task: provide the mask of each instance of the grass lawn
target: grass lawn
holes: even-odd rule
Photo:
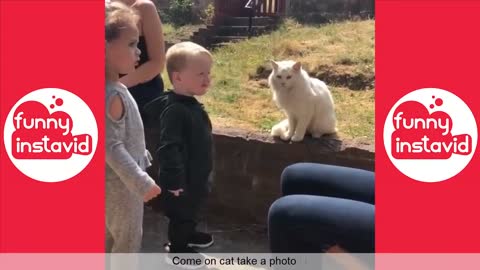
[[[270,71],[268,59],[283,60],[289,59],[301,61],[305,69],[313,76],[325,81],[332,92],[335,102],[340,137],[373,144],[374,133],[374,20],[350,21],[317,26],[301,25],[288,19],[276,32],[219,48],[214,51],[213,85],[208,94],[200,99],[205,105],[216,127],[234,127],[259,132],[269,132],[270,128],[284,117],[271,99],[271,93],[266,80]],[[167,77],[163,74],[167,86],[170,87]]]

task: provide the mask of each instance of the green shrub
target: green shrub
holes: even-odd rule
[[[172,0],[168,9],[166,9],[165,14],[162,15],[165,17],[165,22],[171,23],[176,26],[182,26],[187,24],[191,24],[193,22],[192,9],[193,5],[194,5],[192,0]]]

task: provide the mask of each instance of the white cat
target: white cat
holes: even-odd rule
[[[300,62],[288,61],[282,61],[276,62],[272,60],[271,62],[273,70],[268,79],[269,85],[272,88],[273,98],[279,108],[285,112],[287,118],[273,127],[270,134],[275,137],[280,137],[282,140],[298,142],[303,140],[306,133],[310,133],[315,138],[320,138],[322,135],[336,133],[336,120],[334,104],[332,96],[328,88],[324,82],[314,78],[310,78],[307,72],[303,70]]]

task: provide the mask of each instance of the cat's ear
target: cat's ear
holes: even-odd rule
[[[302,66],[301,62],[297,62],[293,65],[293,69],[296,71],[300,71]]]
[[[274,70],[277,70],[278,68],[278,63],[276,62],[272,59],[273,60],[270,60],[271,65]]]

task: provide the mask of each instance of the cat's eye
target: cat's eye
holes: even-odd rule
[[[287,80],[291,79],[292,75],[291,77],[290,75],[286,77]]]
[[[281,75],[277,75],[277,78],[280,79],[283,77]]]

